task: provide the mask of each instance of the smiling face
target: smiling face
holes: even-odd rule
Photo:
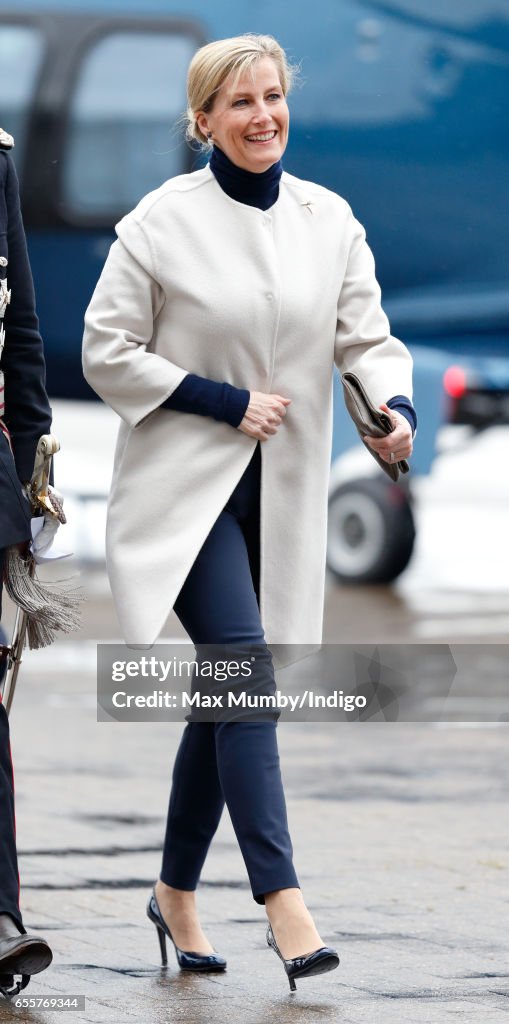
[[[237,166],[249,171],[261,173],[280,159],[287,145],[289,126],[289,112],[274,61],[269,57],[261,57],[254,65],[253,69],[243,74],[235,85],[231,74],[217,92],[212,109],[207,114],[200,112],[195,119],[204,136],[212,131],[213,141]]]

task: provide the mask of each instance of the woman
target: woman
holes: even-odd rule
[[[126,642],[153,645],[172,607],[195,644],[320,643],[322,630],[333,367],[358,373],[373,400],[393,417],[394,432],[370,443],[387,461],[408,457],[412,451],[411,358],[401,341],[391,337],[364,232],[345,200],[328,190],[283,172],[280,161],[288,140],[289,116],[286,98],[293,73],[280,46],[271,37],[248,35],[207,44],[194,55],[188,74],[188,135],[213,149],[210,164],[198,171],[170,179],[123,219],[85,318],[84,373],[91,386],[122,416],[108,512],[107,558],[111,584]],[[293,863],[276,739],[276,719],[260,722],[187,722],[175,762],[161,875],[147,909],[158,930],[164,963],[166,934],[174,941],[180,966],[190,969],[224,969],[225,961],[215,953],[199,926],[194,894],[205,858],[226,801],[246,865],[255,902],[264,904],[269,921],[267,940],[282,959],[293,991],[296,978],[331,970],[339,963],[336,951],[324,945],[304,902]]]

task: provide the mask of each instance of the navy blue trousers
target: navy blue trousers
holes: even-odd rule
[[[278,714],[265,721],[187,722],[174,763],[161,875],[161,880],[176,889],[196,890],[207,852],[226,803],[246,867],[254,900],[263,905],[265,893],[299,885],[292,859],[293,851],[289,833],[276,736]],[[175,603],[174,610],[194,644],[266,644],[258,605],[260,552],[259,548],[261,451],[259,442],[247,468],[205,541]]]

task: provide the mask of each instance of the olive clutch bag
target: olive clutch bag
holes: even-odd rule
[[[365,446],[383,470],[394,482],[398,481],[400,473],[407,473],[409,469],[408,462],[403,459],[393,463],[387,462],[363,440],[364,435],[382,438],[394,430],[390,417],[384,412],[373,405],[368,396],[363,385],[357,375],[351,372],[345,372],[341,377],[346,407]]]

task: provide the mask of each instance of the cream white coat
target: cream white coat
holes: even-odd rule
[[[138,645],[155,643],[203,542],[248,464],[257,442],[237,429],[207,417],[158,408],[189,372],[252,390],[283,394],[293,400],[276,434],[262,444],[260,610],[268,644],[312,644],[321,643],[325,574],[328,488],[331,448],[333,366],[358,373],[376,405],[396,394],[412,395],[412,358],[403,343],[391,335],[364,230],[345,200],[323,187],[283,173],[277,203],[267,212],[237,202],[224,193],[208,166],[193,173],[175,177],[150,194],[116,226],[117,235],[86,313],[83,356],[85,379],[121,418],[108,508],[106,565],[125,642]]]

